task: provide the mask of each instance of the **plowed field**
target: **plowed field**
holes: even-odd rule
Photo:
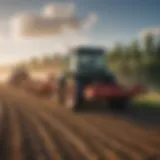
[[[154,116],[150,111],[148,112],[138,111],[133,110],[127,113],[112,113],[109,111],[101,111],[104,109],[99,109],[99,111],[91,111],[80,113],[74,113],[66,109],[62,106],[58,108],[53,102],[49,102],[35,98],[19,91],[9,88],[1,87],[0,94],[0,159],[5,160],[84,160],[145,160],[154,155],[160,154],[160,129],[159,125],[160,119],[160,115],[156,112]],[[158,123],[154,127],[151,123],[155,124],[154,121]],[[150,126],[146,125],[150,123]]]

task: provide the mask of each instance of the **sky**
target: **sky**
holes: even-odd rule
[[[157,35],[160,35],[160,0],[58,0],[60,1],[52,0],[0,0],[0,64],[6,64],[36,56],[40,56],[48,53],[61,53],[65,54],[68,48],[76,45],[83,44],[98,45],[107,48],[111,48],[115,43],[120,42],[126,44],[132,41],[132,40],[140,38],[146,31],[150,31]],[[59,2],[62,6],[58,6]]]

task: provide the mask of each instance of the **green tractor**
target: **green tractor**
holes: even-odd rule
[[[77,110],[84,108],[84,103],[90,101],[94,102],[95,100],[100,102],[101,101],[106,101],[106,106],[110,106],[112,108],[126,109],[128,103],[131,99],[133,97],[145,91],[142,85],[137,85],[132,88],[125,88],[118,83],[116,78],[114,74],[107,68],[106,63],[106,52],[104,49],[96,47],[90,47],[82,46],[77,48],[76,48],[70,53],[69,58],[69,64],[66,72],[60,77],[58,86],[58,98],[60,105],[68,107]]]

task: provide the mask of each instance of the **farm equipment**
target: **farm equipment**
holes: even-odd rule
[[[9,84],[17,88],[22,89],[34,95],[44,97],[52,97],[53,95],[53,87],[54,81],[55,79],[53,75],[49,75],[47,80],[45,81],[33,79],[28,72],[24,67],[19,67],[14,70],[13,71],[9,80]]]
[[[76,110],[84,107],[83,103],[90,101],[105,101],[107,106],[118,109],[125,109],[128,103],[131,99],[140,94],[146,92],[145,88],[141,85],[137,85],[131,88],[120,85],[115,76],[106,66],[106,55],[105,50],[97,47],[97,48],[82,46],[77,48],[76,48],[70,53],[69,60],[69,65],[67,71],[61,76],[59,80],[58,91],[58,97],[59,103]]]
[[[14,85],[12,86],[17,86],[17,87],[21,85],[22,83],[23,82],[30,79],[30,76],[28,72],[25,67],[19,66],[21,67],[18,67],[13,70],[9,79],[9,84]]]

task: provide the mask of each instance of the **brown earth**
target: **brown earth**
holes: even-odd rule
[[[125,113],[114,113],[108,110],[101,108],[97,110],[86,110],[86,112],[79,113],[75,113],[61,107],[56,107],[54,102],[35,98],[20,91],[18,91],[10,87],[0,87],[0,102],[1,100],[0,109],[0,159],[5,160],[58,160],[62,159],[67,160],[149,160],[149,158],[160,153],[160,111],[148,111],[140,109],[131,109]],[[152,160],[157,160],[154,156]]]

